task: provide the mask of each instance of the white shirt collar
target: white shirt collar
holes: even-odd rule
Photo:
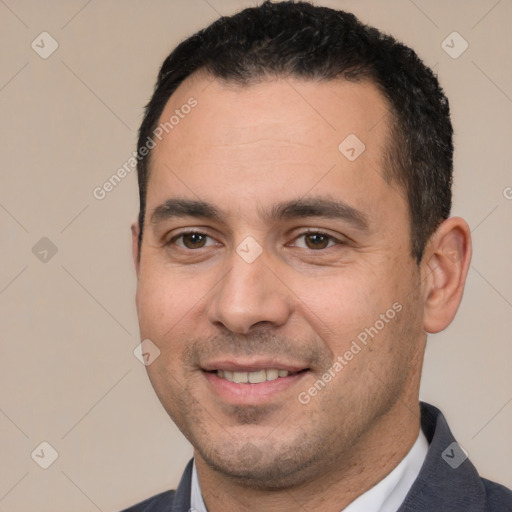
[[[207,510],[202,496],[199,482],[196,468],[195,459],[194,459],[192,472],[191,491],[191,507],[189,512],[207,512]]]
[[[351,503],[341,512],[396,512],[405,499],[414,482],[418,476],[428,451],[428,441],[420,428],[418,437],[411,449],[401,462],[382,480]]]
[[[428,452],[428,441],[420,428],[418,437],[411,449],[401,462],[382,480],[359,497],[340,512],[395,512],[403,502],[419,473]],[[195,462],[194,460],[192,473],[191,492],[191,512],[208,512],[202,497]]]

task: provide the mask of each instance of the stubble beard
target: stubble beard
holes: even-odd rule
[[[288,416],[279,415],[277,404],[257,406],[225,406],[221,414],[229,420],[229,426],[224,425],[212,419],[218,416],[218,411],[210,410],[211,404],[200,403],[194,396],[193,385],[187,382],[182,390],[175,389],[173,403],[162,403],[173,420],[195,448],[197,454],[213,471],[239,485],[269,491],[295,487],[306,484],[337,467],[353,465],[357,459],[357,452],[371,428],[401,399],[408,376],[398,372],[399,367],[405,372],[407,354],[397,354],[399,361],[396,368],[388,368],[394,378],[385,382],[373,372],[367,370],[366,380],[373,381],[372,390],[363,392],[355,386],[341,392],[339,387],[335,393],[324,390],[318,395],[308,411],[308,405],[296,406]],[[412,344],[417,333],[414,326],[417,322],[414,313],[404,305],[403,315],[388,335],[395,339],[409,339]],[[325,357],[317,355],[316,364],[326,370],[333,363]],[[192,357],[190,353],[184,356],[183,364],[190,364]],[[359,375],[359,383],[365,386],[365,376]]]

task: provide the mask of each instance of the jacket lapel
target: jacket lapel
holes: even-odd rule
[[[183,474],[181,480],[174,496],[173,505],[172,503],[171,512],[189,512],[191,504],[190,505],[191,491],[191,481],[192,475],[193,459],[191,459],[187,465]]]
[[[419,474],[404,502],[397,512],[420,512],[448,510],[452,512],[484,512],[486,495],[484,486],[475,467],[463,453],[454,438],[442,413],[436,408],[428,404],[421,402],[421,427],[430,444],[427,456]]]

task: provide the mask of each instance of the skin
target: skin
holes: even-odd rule
[[[338,512],[387,475],[407,453],[419,434],[419,385],[427,332],[435,333],[450,325],[462,297],[471,251],[469,228],[463,219],[451,218],[442,223],[428,244],[420,266],[411,257],[409,210],[401,189],[382,178],[389,119],[384,98],[371,83],[323,82],[282,79],[241,87],[196,74],[185,81],[171,97],[161,118],[164,122],[193,95],[199,104],[153,149],[147,195],[147,213],[139,261],[138,224],[132,225],[133,253],[138,282],[136,299],[142,340],[149,337],[162,353],[146,370],[163,407],[193,445],[203,496],[209,512],[251,510],[318,510]],[[262,397],[248,392],[246,383],[240,396],[222,394],[204,369],[221,361],[245,365],[263,361],[270,367],[289,365],[306,369],[285,388]],[[348,220],[303,213],[287,218],[271,218],[269,212],[278,203],[312,199],[342,201],[367,218],[367,230]],[[397,302],[403,308],[305,405],[298,400],[349,348],[360,332],[372,326]],[[222,217],[164,216],[153,223],[155,209],[170,199],[203,201],[218,209]],[[367,148],[355,161],[349,161],[337,148],[349,134],[356,134]],[[250,235],[263,251],[251,264],[243,259],[236,248]],[[188,229],[207,236],[182,236]],[[308,231],[321,232],[326,236],[305,235]]]

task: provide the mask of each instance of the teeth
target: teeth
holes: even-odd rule
[[[285,377],[289,375],[288,370],[269,369],[252,372],[233,372],[226,370],[217,370],[217,374],[219,377],[235,383],[258,383],[275,380],[279,377]]]
[[[266,380],[269,381],[277,379],[279,375],[279,371],[276,369],[270,369],[266,370]],[[282,370],[283,372],[285,371],[283,370]]]
[[[260,370],[260,371],[248,373],[248,379],[250,383],[260,383],[266,381],[266,370]]]
[[[247,383],[248,381],[248,373],[246,372],[233,372],[233,382],[238,383]]]

